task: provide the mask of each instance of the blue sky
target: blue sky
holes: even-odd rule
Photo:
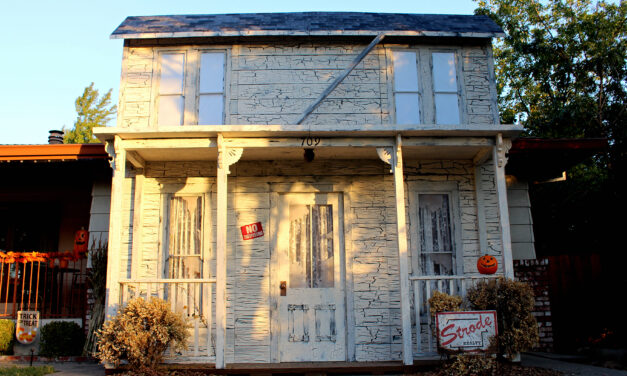
[[[121,65],[122,41],[108,39],[111,32],[128,16],[150,15],[313,11],[346,11],[463,14],[472,14],[477,4],[471,0],[439,0],[435,1],[413,0],[318,0],[313,2],[278,0],[255,1],[246,0],[217,1],[213,0],[175,1],[156,0],[56,1],[39,0],[35,1],[8,1],[3,4],[0,16],[0,35],[3,35],[3,51],[0,59],[0,144],[28,144],[47,143],[48,131],[52,129],[72,128],[76,115],[73,102],[92,81],[102,94],[112,87],[114,103],[117,103]],[[115,125],[115,120],[108,125]]]

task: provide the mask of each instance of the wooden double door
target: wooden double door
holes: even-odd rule
[[[277,271],[273,276],[271,288],[277,289],[277,302],[274,314],[279,318],[275,322],[273,337],[278,335],[277,360],[281,362],[306,361],[346,361],[346,314],[345,299],[343,207],[340,193],[298,193],[279,195],[278,210],[276,217],[278,224],[277,238],[275,244]]]

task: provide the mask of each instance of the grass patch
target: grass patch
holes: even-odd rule
[[[40,376],[56,372],[52,366],[42,366],[28,367],[12,366],[7,367],[0,367],[0,376]]]

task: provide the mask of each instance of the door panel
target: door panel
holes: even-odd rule
[[[286,288],[278,297],[279,337],[279,358],[280,362],[301,361],[343,361],[346,357],[344,290],[341,270],[343,251],[340,240],[343,232],[339,194],[289,194],[280,196],[278,218],[277,250],[278,272],[272,286],[278,288],[284,281]]]

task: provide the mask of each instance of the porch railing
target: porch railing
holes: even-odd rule
[[[200,358],[204,361],[215,357],[215,341],[214,334],[215,324],[213,318],[215,314],[214,310],[215,292],[214,286],[216,282],[216,278],[207,278],[203,279],[129,279],[120,281],[120,306],[124,305],[131,299],[138,297],[145,299],[153,296],[170,302],[173,311],[182,313],[188,321],[188,329],[190,333],[189,349],[181,353],[168,352],[165,356],[171,358],[175,357]]]
[[[83,319],[86,311],[88,283],[86,273],[87,259],[81,259],[74,261],[70,261],[61,265],[59,263],[38,261],[0,262],[0,318],[16,318],[17,311],[24,310],[35,310],[40,311],[40,318],[79,318]]]
[[[418,355],[426,355],[435,354],[437,350],[437,344],[434,327],[435,325],[430,314],[430,309],[428,301],[435,291],[465,297],[468,289],[481,281],[486,281],[500,277],[499,275],[456,276],[454,275],[440,275],[436,276],[410,276],[409,278],[412,285],[414,306],[415,323],[416,345]]]

